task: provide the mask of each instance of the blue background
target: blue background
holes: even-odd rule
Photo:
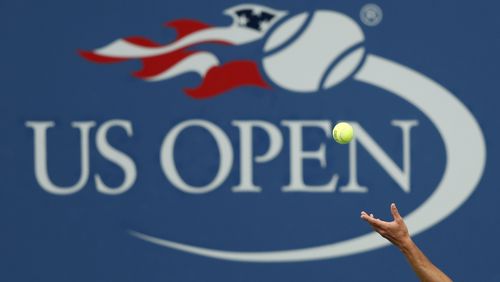
[[[232,21],[221,12],[239,1],[0,1],[0,131],[0,281],[418,281],[402,256],[394,246],[338,259],[296,263],[255,264],[214,260],[159,247],[131,237],[126,231],[132,229],[181,242],[214,248],[247,251],[275,250],[308,247],[334,242],[364,234],[370,230],[359,218],[359,210],[367,209],[388,220],[390,202],[396,201],[404,215],[410,213],[430,195],[441,177],[445,163],[444,147],[438,133],[429,120],[411,105],[381,90],[349,80],[332,89],[309,95],[294,94],[275,87],[269,91],[247,86],[208,100],[194,100],[182,93],[182,88],[195,86],[200,82],[198,75],[190,74],[157,83],[146,83],[129,75],[140,66],[135,62],[103,66],[90,63],[77,55],[79,49],[92,50],[120,37],[142,35],[166,43],[174,38],[174,32],[161,26],[164,22],[181,18],[192,18],[220,26]],[[499,200],[498,177],[498,70],[500,41],[498,12],[500,4],[496,1],[376,1],[384,13],[383,21],[376,27],[363,26],[358,14],[365,1],[267,1],[257,3],[295,13],[320,9],[334,10],[347,14],[361,25],[365,34],[367,51],[395,61],[421,72],[446,87],[470,109],[483,129],[486,139],[488,157],[483,177],[477,189],[468,201],[444,221],[414,238],[431,260],[457,281],[500,281],[498,262],[500,227],[497,204]],[[363,148],[358,151],[358,182],[370,188],[367,194],[328,193],[310,194],[280,192],[289,181],[288,130],[278,124],[283,119],[357,120],[397,163],[401,165],[401,131],[389,124],[392,119],[417,119],[420,125],[412,130],[412,192],[406,195]],[[231,139],[235,156],[232,172],[223,185],[208,195],[188,195],[174,188],[161,171],[159,152],[165,134],[179,122],[195,118],[206,119],[219,125]],[[59,186],[75,183],[80,171],[77,131],[69,126],[72,121],[95,120],[99,125],[110,119],[127,119],[133,124],[134,136],[129,139],[122,130],[110,130],[110,143],[132,156],[138,168],[138,179],[130,191],[118,196],[109,196],[98,193],[91,178],[98,172],[110,186],[120,184],[124,175],[120,169],[100,156],[95,147],[95,127],[91,133],[90,182],[79,192],[70,196],[57,196],[47,193],[37,184],[33,170],[33,131],[24,124],[30,120],[54,120],[58,126],[48,131],[49,174]],[[263,193],[232,193],[231,188],[239,182],[239,134],[231,120],[262,119],[279,126],[285,141],[282,151],[274,161],[254,166],[254,182],[263,187]],[[218,160],[214,141],[202,130],[190,129],[179,138],[176,153],[178,168],[189,183],[199,185],[209,182],[217,169]],[[326,183],[334,173],[340,174],[339,186],[346,183],[348,174],[347,147],[335,144],[316,129],[305,130],[305,149],[315,149],[322,141],[327,143],[327,167],[322,169],[316,161],[305,161],[305,182],[311,184]],[[261,59],[263,40],[245,47],[206,47],[222,57]],[[263,153],[269,144],[265,134],[256,132],[254,143],[256,153]]]

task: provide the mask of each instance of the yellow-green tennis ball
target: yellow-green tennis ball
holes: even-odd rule
[[[333,130],[332,134],[335,141],[340,144],[346,144],[350,142],[353,139],[354,133],[352,126],[348,123],[344,122],[339,122],[341,123],[336,124]]]

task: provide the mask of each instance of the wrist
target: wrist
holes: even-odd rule
[[[407,252],[414,246],[414,242],[412,240],[410,236],[408,236],[404,238],[399,242],[398,247],[402,252]]]

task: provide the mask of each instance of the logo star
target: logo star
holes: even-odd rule
[[[259,23],[259,30],[264,31],[265,31],[270,27],[270,23],[267,21],[263,21]]]
[[[240,26],[246,26],[248,24],[249,20],[245,15],[242,15],[238,17],[238,22]]]
[[[260,7],[256,7],[252,10],[252,14],[258,17],[261,16],[261,15],[263,11],[264,10]]]

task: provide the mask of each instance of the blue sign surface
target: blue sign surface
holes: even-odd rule
[[[253,2],[207,1],[99,1],[20,1],[0,4],[1,61],[0,76],[0,220],[0,281],[417,281],[415,275],[399,251],[358,218],[361,210],[372,212],[382,219],[391,219],[389,204],[396,201],[415,241],[433,262],[456,281],[500,281],[497,254],[500,225],[497,219],[499,150],[497,79],[500,43],[496,2],[464,3],[453,1],[377,1],[275,1]],[[332,125],[345,120],[354,127],[355,140],[343,146],[331,138]]]

